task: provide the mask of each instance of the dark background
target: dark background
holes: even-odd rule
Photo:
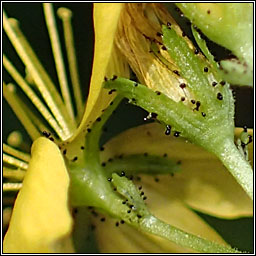
[[[49,38],[45,24],[43,11],[40,3],[3,3],[3,7],[9,17],[14,17],[20,21],[20,27],[30,43],[40,60],[55,84],[58,84],[54,61],[52,57]],[[54,3],[55,12],[58,7],[67,7],[71,9],[73,13],[73,20],[72,18],[76,50],[78,58],[78,65],[81,83],[83,87],[83,98],[87,98],[93,55],[93,40],[92,3]],[[199,213],[198,214],[202,217],[231,245],[241,250],[249,252],[253,252],[253,218],[243,218],[235,220],[223,220]],[[114,135],[126,129],[143,123],[143,118],[148,114],[140,108],[130,105],[124,100],[115,113],[108,122],[108,131],[103,135],[102,142],[107,140]],[[242,126],[253,127],[254,107],[253,89],[245,87],[233,87],[236,92],[236,115],[235,120],[236,126]],[[23,128],[3,98],[3,135],[2,133],[4,143],[9,133],[14,130],[19,130],[23,131],[25,140],[30,141]],[[3,48],[6,55],[15,65],[21,74],[24,74],[24,66],[17,56],[6,35],[3,32]],[[191,36],[190,29],[185,18],[180,18],[178,13],[175,9],[174,4],[166,4],[174,17],[179,21],[187,35]],[[209,41],[208,45],[216,52],[216,57],[220,59],[229,55],[229,52],[217,46],[213,43]],[[60,37],[63,43],[62,25],[60,19],[56,18]],[[13,81],[4,69],[3,76],[6,83]],[[62,45],[64,52],[64,42]]]

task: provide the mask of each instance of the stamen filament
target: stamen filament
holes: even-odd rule
[[[3,154],[3,162],[6,163],[11,164],[9,165],[15,166],[22,169],[26,170],[28,167],[28,163],[25,162],[11,156],[4,153]]]
[[[43,131],[50,131],[51,129],[50,127],[45,125],[42,118],[34,113],[26,104],[24,104],[22,100],[20,100],[17,96],[17,99],[16,99],[21,107],[22,107],[27,114],[30,119],[40,132],[40,136]],[[56,132],[58,133],[59,132],[63,137],[63,132],[61,128],[58,129],[60,130]],[[57,141],[57,139],[54,134],[51,134],[51,137],[54,138],[55,141]]]
[[[77,61],[75,51],[73,32],[71,23],[72,13],[69,9],[63,7],[58,9],[57,13],[60,19],[62,20],[63,24],[64,36],[67,55],[69,67],[70,75],[72,83],[77,112],[77,121],[80,121],[82,117],[84,106],[82,98],[80,82],[79,77],[77,65]]]
[[[17,96],[16,98],[15,92],[12,91],[7,86],[4,82],[3,84],[3,94],[8,103],[11,107],[15,114],[18,118],[24,127],[31,138],[33,140],[34,140],[41,136],[41,135],[33,123],[30,119],[27,114],[17,101]]]
[[[3,190],[4,192],[9,191],[13,191],[20,190],[22,187],[22,183],[4,183],[3,186]]]
[[[4,54],[3,55],[3,64],[6,69],[13,78],[26,94],[29,98],[46,120],[61,138],[62,138],[66,135],[64,135],[62,130],[56,121],[51,114],[47,109],[39,98],[33,91],[30,87],[18,72],[12,64]]]
[[[3,26],[9,38],[21,59],[25,65],[29,70],[42,96],[46,102],[62,129],[65,136],[63,140],[70,138],[75,127],[72,127],[72,123],[67,122],[68,118],[65,107],[58,92],[57,91],[53,83],[39,61],[29,44],[20,30],[17,23],[14,19],[8,19],[7,15],[3,11]]]
[[[52,50],[55,62],[58,77],[62,95],[64,100],[65,105],[72,122],[73,122],[75,126],[75,120],[72,103],[68,86],[68,82],[67,81],[65,68],[62,55],[59,37],[58,34],[56,27],[52,5],[49,3],[43,3],[43,6],[46,23],[51,43]]]
[[[3,151],[8,154],[20,159],[26,162],[29,162],[30,160],[30,155],[15,149],[11,147],[4,143],[3,144]]]
[[[18,169],[12,169],[5,167],[3,167],[3,176],[4,178],[15,179],[21,181],[22,181],[24,177],[26,172],[22,170]]]

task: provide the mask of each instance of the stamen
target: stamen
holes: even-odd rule
[[[26,94],[39,111],[43,116],[45,119],[52,127],[60,137],[61,138],[62,138],[66,135],[64,135],[62,130],[56,121],[51,114],[47,109],[39,98],[33,91],[30,87],[18,72],[12,64],[4,54],[3,55],[3,64],[6,69],[13,78]]]
[[[61,98],[54,85],[27,41],[22,33],[19,28],[16,20],[12,19],[8,19],[7,15],[3,11],[3,25],[4,29],[16,51],[22,60],[25,65],[29,70],[42,96],[61,127],[65,136],[63,140],[68,138],[72,136],[72,132],[74,131],[75,127],[72,126],[72,122],[68,123],[68,117],[66,109]]]
[[[20,105],[17,100],[18,98],[15,94],[15,93],[9,85],[7,86],[4,82],[3,85],[3,94],[8,103],[11,107],[15,114],[18,118],[24,127],[31,138],[33,140],[34,140],[41,136],[39,132],[24,110]]]
[[[43,3],[44,14],[47,27],[51,43],[52,50],[55,62],[58,77],[62,95],[64,100],[65,105],[72,122],[75,124],[75,120],[72,103],[68,86],[67,78],[66,77],[66,73],[61,50],[60,42],[56,26],[53,10],[52,4],[48,3]]]
[[[15,179],[19,181],[22,181],[24,178],[26,172],[22,170],[18,169],[13,169],[5,167],[3,167],[3,176],[4,178]]]
[[[27,114],[30,119],[34,124],[40,132],[40,136],[42,136],[42,131],[49,131],[50,129],[50,127],[46,126],[43,121],[41,117],[37,115],[26,105],[18,99],[19,103]],[[55,141],[59,141],[58,140],[52,133],[51,137],[53,137]],[[60,128],[60,130],[62,133],[63,135],[63,132]]]
[[[20,159],[26,162],[29,162],[30,160],[30,155],[23,152],[17,150],[9,146],[4,143],[3,144],[3,152],[4,152],[15,157]]]
[[[3,185],[3,189],[4,193],[6,191],[13,191],[20,190],[22,187],[22,183],[4,183]]]
[[[9,165],[15,166],[22,169],[26,170],[28,167],[28,163],[25,162],[15,158],[4,153],[3,154],[3,162],[6,163],[11,164]]]
[[[75,51],[73,32],[71,23],[72,13],[69,9],[65,8],[62,7],[57,10],[57,13],[60,19],[62,20],[63,24],[64,36],[69,68],[72,84],[76,106],[77,112],[77,121],[80,121],[82,117],[83,113],[84,106],[82,98],[81,89],[78,71],[77,65],[77,61]]]

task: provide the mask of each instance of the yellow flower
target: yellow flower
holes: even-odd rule
[[[74,130],[75,122],[72,108],[68,116],[65,111],[69,112],[70,98],[63,104],[53,86],[50,95],[47,91],[50,79],[41,69],[41,65],[22,36],[16,21],[5,16],[5,30],[27,68],[31,71],[32,80],[41,90],[42,95],[49,97],[48,105],[56,116],[57,121],[50,114],[40,100],[29,86],[27,81],[20,76],[6,56],[4,56],[4,65],[31,100],[41,111],[46,119],[58,134],[58,138],[48,132],[49,128],[42,123],[15,94],[12,85],[4,85],[4,95],[31,137],[35,141],[31,150],[31,161],[30,157],[5,145],[4,146],[6,154],[4,160],[18,169],[14,170],[5,169],[4,175],[7,177],[22,180],[24,175],[18,177],[17,173],[26,171],[25,177],[22,183],[22,189],[19,183],[6,183],[4,189],[9,190],[21,189],[16,200],[9,228],[4,241],[4,252],[24,253],[74,252],[70,237],[73,226],[73,222],[70,212],[68,193],[70,180],[62,154],[57,145],[45,138],[41,137],[42,128],[45,135],[58,144],[71,137],[67,143],[71,141],[79,140],[78,135],[89,123],[90,119],[101,114],[101,109],[107,106],[113,98],[105,96],[101,85],[105,75],[113,75],[113,71],[118,74],[128,77],[127,68],[120,57],[118,60],[112,44],[118,17],[122,4],[104,5],[100,6],[95,5],[94,13],[95,19],[95,51],[94,62],[91,80],[91,86],[86,109],[79,127]],[[52,31],[55,29],[51,4],[44,4],[45,15],[48,23],[50,36],[56,40],[59,36]],[[70,25],[71,12],[64,8],[59,10],[59,14],[64,21],[64,28],[68,29]],[[55,40],[52,44],[55,56],[61,53],[57,50],[59,46]],[[59,69],[62,64],[60,55],[55,60]],[[75,59],[71,59],[71,69],[76,69]],[[113,17],[101,15],[105,11],[112,13]],[[78,91],[76,102],[83,104],[81,99]],[[75,70],[72,78],[78,80],[77,70]],[[67,121],[69,117],[74,120],[73,127]],[[72,40],[72,32],[67,35],[67,40]],[[79,105],[78,114],[83,111]],[[61,114],[61,106],[66,109]],[[60,76],[65,79],[65,73]],[[11,157],[11,155],[15,156],[21,160]],[[67,90],[66,95],[66,99],[69,94]],[[73,44],[69,42],[69,48]],[[78,87],[73,90],[81,90]],[[74,55],[70,49],[70,54]],[[79,84],[73,85],[79,87]]]
[[[68,252],[78,251],[81,244],[76,236],[71,237],[73,228],[75,233],[83,221],[76,216],[74,224],[70,211],[71,207],[78,207],[78,214],[82,212],[87,225],[79,228],[86,229],[91,221],[97,226],[95,233],[101,252],[185,252],[223,250],[234,252],[231,248],[202,240],[174,228],[179,235],[170,239],[168,226],[147,212],[144,204],[137,198],[134,206],[124,203],[125,193],[134,193],[134,187],[124,178],[112,175],[113,182],[119,194],[115,193],[107,179],[107,175],[111,175],[114,169],[123,165],[130,169],[133,156],[148,168],[151,162],[141,159],[165,159],[176,171],[177,165],[170,160],[177,161],[181,160],[181,171],[173,175],[158,176],[153,178],[146,174],[141,176],[142,181],[135,181],[136,185],[143,187],[143,191],[147,196],[148,208],[154,215],[167,223],[184,231],[226,245],[222,238],[193,212],[190,208],[223,218],[233,218],[252,215],[251,201],[215,157],[199,148],[180,139],[166,140],[162,126],[154,124],[139,127],[127,131],[108,142],[98,159],[98,139],[101,128],[100,123],[106,120],[111,113],[106,109],[110,104],[110,111],[121,99],[117,97],[112,104],[115,95],[101,87],[105,76],[109,78],[115,75],[129,78],[129,73],[126,62],[122,58],[113,42],[123,4],[94,4],[94,18],[95,40],[94,59],[89,96],[83,116],[81,108],[82,102],[79,95],[79,85],[74,86],[77,117],[73,113],[72,105],[66,85],[66,81],[57,33],[56,34],[51,4],[43,4],[47,23],[49,29],[62,93],[61,97],[48,77],[15,23],[4,18],[4,28],[25,65],[32,79],[31,84],[36,84],[50,111],[47,110],[38,97],[30,91],[31,85],[18,74],[6,57],[4,57],[4,65],[19,86],[24,90],[55,132],[49,134],[50,128],[23,103],[10,85],[4,85],[4,95],[34,142],[31,151],[31,157],[4,145],[4,161],[17,170],[4,169],[4,176],[12,181],[16,179],[23,183],[4,183],[4,189],[14,189],[22,187],[16,199],[9,228],[4,240],[4,252],[45,253]],[[107,217],[105,222],[89,217],[85,206],[96,207],[97,214],[109,214],[116,218]],[[61,9],[59,13],[64,21],[64,33],[69,30],[70,11]],[[161,233],[165,229],[162,236],[174,241],[179,245],[152,235]],[[192,238],[199,243],[198,248],[193,244],[188,250],[183,247],[190,244]],[[130,219],[123,214],[129,206],[133,212]],[[159,228],[152,222],[152,226],[147,226],[147,217],[159,224]],[[77,74],[73,73],[70,78],[75,85],[77,81]],[[149,232],[143,235],[130,226]],[[68,58],[72,59],[72,52],[67,46]],[[136,207],[141,208],[145,216],[140,216],[140,211],[136,212]],[[48,139],[40,137],[42,130]],[[120,224],[120,228],[115,227],[116,220]],[[72,43],[72,33],[67,36]],[[158,172],[165,168],[160,164]],[[145,225],[139,222],[139,218],[145,221]],[[121,225],[124,221],[128,224]],[[213,248],[203,247],[207,245]]]

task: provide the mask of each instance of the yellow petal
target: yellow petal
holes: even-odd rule
[[[68,200],[69,178],[64,160],[57,146],[52,142],[45,138],[39,138],[34,143],[32,147],[32,157],[29,163],[29,167],[26,174],[23,182],[23,186],[16,199],[12,215],[9,228],[4,239],[3,247],[4,253],[45,253],[68,252],[73,252],[72,242],[69,236],[72,230],[73,223],[69,208]]]
[[[218,159],[212,154],[199,147],[187,142],[180,138],[169,137],[165,135],[164,127],[158,124],[154,123],[131,129],[112,139],[106,146],[102,156],[104,161],[116,155],[124,154],[146,153],[160,155],[167,153],[169,158],[177,161],[181,161],[181,172],[174,175],[174,177],[168,176],[159,177],[161,182],[155,183],[151,177],[142,176],[142,181],[153,189],[164,195],[170,200],[176,199],[201,212],[223,218],[234,218],[244,216],[252,216],[252,203],[250,199]],[[250,145],[249,150],[253,149]]]
[[[90,84],[90,89],[84,114],[80,125],[73,136],[68,141],[80,141],[83,135],[82,130],[85,134],[87,128],[101,115],[103,110],[108,106],[115,96],[115,94],[109,95],[107,90],[102,88],[102,84],[105,76],[111,78],[116,75],[129,78],[129,70],[128,65],[124,59],[119,53],[117,48],[114,44],[114,40],[120,14],[123,7],[123,3],[94,3],[94,29],[95,33],[94,56],[92,72]],[[68,154],[71,152],[77,155],[82,152],[76,152],[76,149],[69,145]]]

